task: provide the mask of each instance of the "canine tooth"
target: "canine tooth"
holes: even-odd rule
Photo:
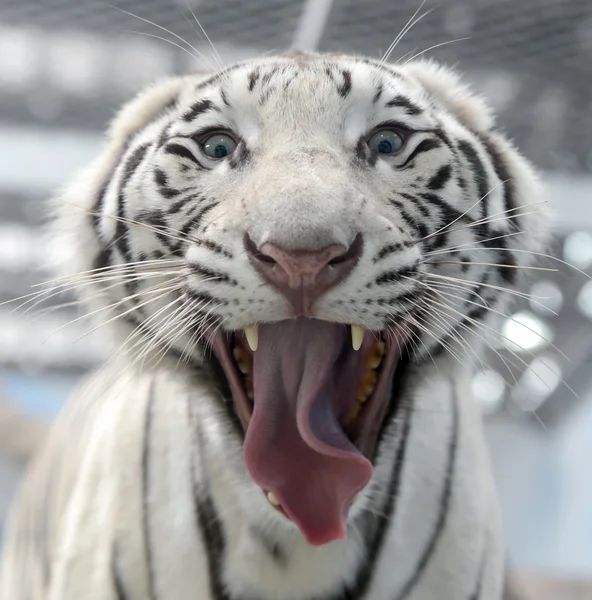
[[[270,503],[271,504],[275,507],[279,507],[281,505],[279,500],[276,495],[272,492],[268,492],[267,494],[267,498]]]
[[[249,347],[254,353],[257,349],[258,345],[258,325],[250,325],[252,326],[245,327],[244,331]]]
[[[359,326],[355,325],[351,325],[351,332],[352,346],[354,351],[358,351],[362,345],[363,340],[364,336],[364,330]]]

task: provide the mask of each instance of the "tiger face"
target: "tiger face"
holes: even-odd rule
[[[517,268],[526,264],[545,239],[542,212],[528,209],[542,198],[532,169],[493,127],[493,120],[484,102],[468,92],[455,75],[431,63],[419,62],[396,67],[357,57],[307,54],[251,60],[210,76],[189,76],[171,81],[145,93],[124,110],[113,127],[108,151],[73,191],[87,199],[89,211],[73,226],[84,257],[92,246],[96,267],[107,272],[117,264],[127,269],[119,285],[101,283],[121,323],[125,320],[148,345],[160,339],[163,351],[200,359],[214,370],[221,366],[222,393],[233,397],[227,419],[239,422],[245,467],[282,520],[296,524],[310,545],[320,545],[345,537],[349,507],[369,483],[384,434],[392,424],[399,400],[398,385],[409,365],[450,355],[464,363],[495,333],[495,322],[517,281]]]

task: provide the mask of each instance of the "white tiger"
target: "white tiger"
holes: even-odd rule
[[[470,375],[497,334],[498,322],[533,255],[545,246],[547,222],[540,187],[532,167],[496,129],[490,109],[448,70],[425,60],[394,66],[357,56],[293,53],[242,62],[210,75],[196,74],[162,81],[133,100],[115,119],[102,155],[67,188],[57,205],[59,233],[74,249],[71,273],[90,309],[111,326],[123,349],[83,385],[61,416],[50,439],[30,469],[8,526],[0,585],[1,600],[499,600],[502,594],[503,550],[499,513],[478,413],[469,389]]]

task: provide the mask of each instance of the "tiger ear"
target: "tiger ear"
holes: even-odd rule
[[[421,83],[424,88],[434,99],[438,103],[470,129],[476,132],[483,132],[491,129],[494,124],[494,117],[493,112],[485,100],[480,96],[472,92],[468,85],[464,84],[456,72],[431,60],[421,60],[407,64],[404,70]]]

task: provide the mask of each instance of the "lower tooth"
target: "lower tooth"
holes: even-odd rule
[[[376,354],[372,354],[374,355],[369,355],[366,361],[366,367],[369,369],[377,369],[380,365],[382,361],[382,357]]]
[[[267,498],[270,503],[271,504],[275,507],[278,507],[282,505],[276,495],[272,492],[268,492],[267,494]]]
[[[248,364],[242,362],[238,362],[238,366],[241,373],[245,375],[247,375],[251,373],[251,371],[249,368]]]

